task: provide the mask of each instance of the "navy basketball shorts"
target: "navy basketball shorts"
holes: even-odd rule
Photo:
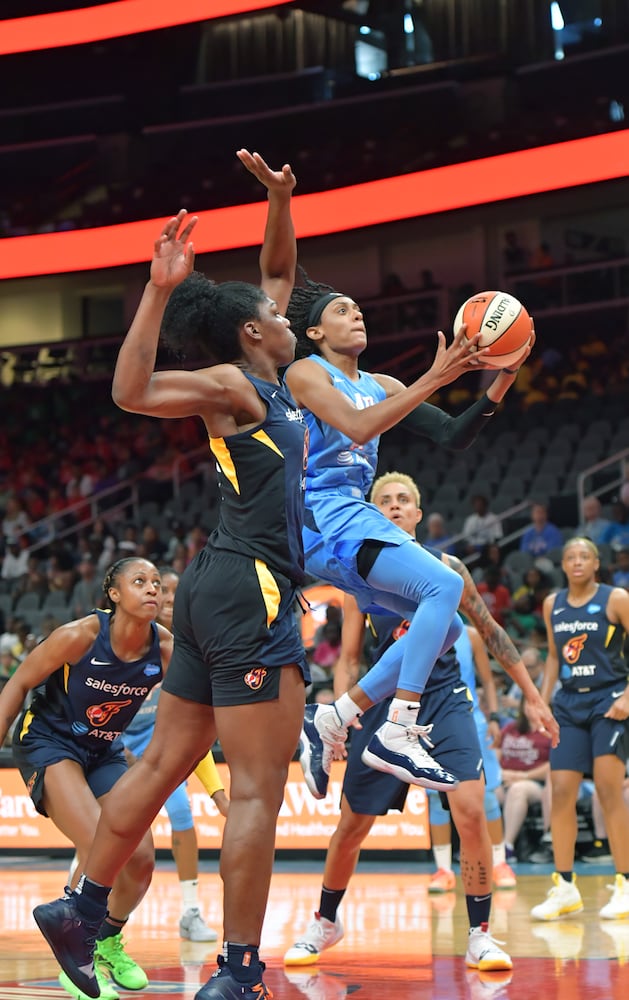
[[[460,781],[479,780],[483,771],[482,753],[473,713],[473,705],[466,685],[462,682],[425,692],[422,698],[419,719],[420,725],[434,725],[430,737],[435,749],[426,748],[434,758]],[[349,748],[343,787],[343,792],[353,812],[362,815],[385,815],[391,808],[402,811],[409,785],[390,775],[377,771],[362,763],[361,753],[374,733],[386,720],[389,702],[385,701],[369,709],[360,719],[363,728],[359,730],[351,729],[351,743]]]
[[[577,691],[561,687],[553,697],[553,712],[560,727],[560,744],[550,751],[551,770],[567,770],[591,775],[594,758],[610,754],[625,761],[629,752],[629,723],[603,717],[625,687],[623,682],[617,684],[588,690]]]
[[[20,772],[36,810],[43,816],[48,816],[42,804],[46,768],[63,760],[75,761],[82,768],[87,785],[97,799],[109,792],[128,767],[122,746],[119,740],[100,749],[96,752],[80,745],[71,737],[60,735],[50,728],[45,721],[26,710],[19,719],[14,731],[12,751],[14,761]]]
[[[258,560],[234,553],[206,548],[193,561],[182,576],[176,594],[173,619],[174,651],[162,689],[178,697],[208,705],[226,706],[260,702],[278,699],[281,667],[294,663],[301,669],[305,684],[309,683],[310,676],[295,614],[296,588],[290,580]]]

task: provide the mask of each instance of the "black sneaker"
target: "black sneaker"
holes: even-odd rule
[[[595,839],[592,845],[588,850],[580,859],[587,863],[611,864],[613,859],[610,850],[608,839]]]
[[[233,976],[224,957],[220,954],[217,959],[218,968],[209,980],[196,994],[194,1000],[272,1000],[273,994],[265,985],[261,979],[253,985],[239,983]],[[260,963],[262,973],[265,968],[264,963]]]
[[[66,887],[64,897],[36,907],[33,911],[34,919],[51,948],[63,971],[77,988],[89,997],[97,999],[100,995],[100,987],[96,976],[93,959],[96,935],[100,927],[101,921],[93,922],[86,920],[77,910],[75,892]]]

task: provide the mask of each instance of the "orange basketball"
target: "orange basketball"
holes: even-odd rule
[[[531,337],[531,322],[529,314],[522,304],[511,294],[499,291],[484,291],[476,294],[466,300],[459,309],[455,318],[453,327],[455,335],[463,324],[467,324],[466,337],[470,340],[476,333],[481,333],[479,348],[489,348],[489,353],[485,355],[485,363],[491,367],[500,368],[517,366],[526,351]]]

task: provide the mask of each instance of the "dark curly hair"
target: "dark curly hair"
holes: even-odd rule
[[[309,318],[313,304],[320,298],[328,293],[332,293],[336,291],[332,286],[322,283],[318,283],[309,278],[306,271],[299,265],[297,271],[303,284],[294,286],[286,312],[286,315],[290,322],[291,328],[297,339],[296,357],[306,357],[314,353],[319,353],[315,343],[307,337],[306,331],[311,324]]]
[[[164,343],[180,357],[202,354],[217,363],[233,363],[241,357],[242,349],[239,337],[239,330],[246,321],[259,318],[259,308],[268,298],[260,287],[244,282],[232,281],[217,283],[194,270],[186,279],[173,290],[166,307],[161,328],[161,336]]]

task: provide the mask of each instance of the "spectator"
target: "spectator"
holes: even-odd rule
[[[8,538],[5,553],[2,563],[1,575],[3,580],[5,580],[10,592],[14,591],[17,582],[27,573],[29,554],[27,546],[27,540],[24,535],[19,538]]]
[[[26,533],[30,525],[30,519],[22,503],[15,496],[9,496],[6,502],[4,517],[2,521],[2,533],[6,539],[14,539]]]
[[[78,619],[84,617],[92,610],[101,606],[102,590],[102,584],[100,579],[97,575],[95,561],[88,555],[84,555],[77,567],[79,578],[73,588],[70,600],[73,617]]]
[[[511,595],[509,589],[501,582],[499,569],[494,566],[488,566],[484,571],[482,579],[477,588],[493,618],[503,627],[505,623],[505,614],[511,609]]]
[[[522,651],[522,660],[526,667],[530,678],[538,689],[541,689],[544,676],[544,661],[539,649],[533,646],[529,646]],[[521,706],[521,690],[518,685],[512,684],[502,698],[502,708],[509,715],[513,717],[519,713]]]
[[[512,593],[514,589],[514,581],[512,571],[504,564],[504,553],[498,543],[491,543],[483,547],[480,553],[480,557],[472,575],[474,582],[478,584],[483,578],[483,573],[486,568],[493,565],[497,570],[500,576],[500,582],[504,584]]]
[[[40,606],[49,591],[47,575],[37,555],[33,553],[29,555],[27,550],[23,550],[27,555],[27,567],[26,571],[16,582],[12,591],[15,605],[22,594],[29,593],[37,593]]]
[[[616,558],[612,569],[611,582],[613,586],[621,587],[629,591],[629,546],[618,549],[616,553]]]
[[[590,538],[597,545],[603,541],[603,536],[610,524],[609,520],[601,516],[602,508],[599,498],[593,495],[589,495],[584,498],[583,503],[583,520],[576,529],[576,534]]]
[[[520,244],[518,235],[512,229],[504,233],[503,262],[505,274],[525,271],[528,266],[528,252],[525,247]]]
[[[533,614],[537,616],[541,616],[543,612],[543,602],[545,598],[552,589],[552,582],[549,576],[545,573],[536,565],[534,565],[524,572],[522,585],[514,590],[512,596],[514,603],[519,601],[524,597],[530,598]]]
[[[500,754],[502,773],[502,787],[496,791],[503,807],[504,835],[507,860],[510,864],[517,860],[515,845],[530,808],[535,803],[541,804],[544,832],[550,827],[550,769],[549,758],[551,742],[547,734],[537,731],[532,731],[521,700],[516,720],[507,724],[502,731]]]
[[[469,514],[465,519],[463,527],[463,533],[465,537],[466,552],[480,552],[486,545],[499,541],[503,536],[503,530],[499,519],[489,508],[489,503],[487,497],[481,494],[476,494],[472,498],[473,513]]]
[[[563,537],[559,528],[548,520],[548,510],[546,504],[540,503],[533,503],[531,510],[531,524],[525,531],[520,540],[520,550],[528,552],[535,557],[546,554],[549,550],[563,546]]]
[[[611,545],[612,548],[617,551],[621,548],[629,547],[629,509],[621,500],[616,500],[612,507],[612,515],[610,523],[603,533],[602,542]]]
[[[427,519],[427,534],[425,540],[425,544],[442,552],[453,555],[455,554],[455,547],[451,540],[452,536],[448,533],[443,515],[437,512],[432,512]]]

